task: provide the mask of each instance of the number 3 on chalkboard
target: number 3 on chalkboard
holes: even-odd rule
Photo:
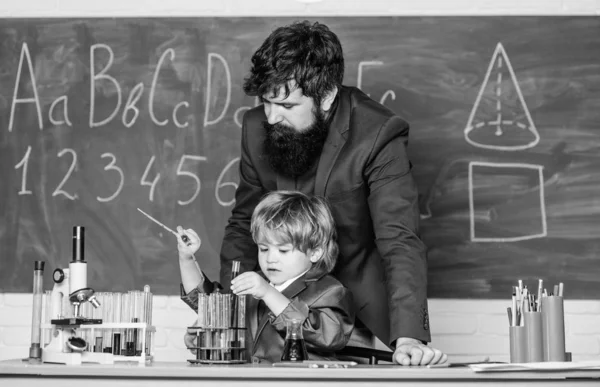
[[[187,200],[178,200],[178,204],[183,206],[192,203],[200,193],[201,185],[201,181],[198,175],[186,169],[184,164],[188,161],[207,161],[207,157],[184,154],[181,158],[176,172],[177,176],[186,176],[193,179],[195,183],[195,188],[191,197]],[[68,170],[63,178],[54,191],[52,196],[62,195],[71,200],[79,199],[77,194],[70,194],[63,189],[63,187],[71,176],[73,172],[77,170],[77,154],[73,149],[65,148],[56,155],[60,157],[67,153],[72,154],[72,160]],[[101,155],[101,158],[110,158],[110,162],[104,168],[105,171],[116,171],[120,178],[118,186],[114,193],[107,197],[103,197],[97,196],[96,199],[101,202],[108,202],[116,198],[122,190],[124,185],[124,173],[122,169],[116,165],[116,155],[107,152]],[[14,168],[17,169],[23,168],[21,183],[21,188],[17,195],[31,195],[32,191],[27,189],[27,180],[28,164],[31,154],[32,146],[28,146],[24,156]],[[152,156],[140,180],[141,186],[150,186],[149,200],[153,202],[155,189],[160,177],[160,173],[157,174],[151,182],[148,178],[148,174],[155,160],[155,156]],[[236,183],[222,183],[223,174],[239,159],[233,159],[222,172],[217,183],[217,189],[230,185],[237,187]],[[219,203],[224,206],[233,204],[234,201],[228,202],[223,202],[219,197],[218,192],[216,192]]]
[[[178,203],[180,205],[187,205],[194,201],[194,200],[200,192],[201,184],[200,178],[195,174],[191,172],[182,170],[184,164],[187,158],[194,161],[206,161],[207,159],[206,157],[202,156],[187,155],[183,155],[180,161],[179,165],[177,169],[177,176],[188,176],[196,181],[196,189],[194,193],[191,198],[186,201],[179,200]]]
[[[97,196],[97,200],[101,202],[107,202],[113,200],[119,194],[123,187],[124,179],[124,174],[121,168],[120,168],[115,165],[116,161],[116,157],[111,153],[105,153],[101,155],[101,158],[105,158],[108,157],[112,158],[111,162],[106,166],[104,168],[105,171],[111,170],[115,170],[119,173],[120,177],[120,182],[118,187],[114,194],[108,197],[104,198]]]

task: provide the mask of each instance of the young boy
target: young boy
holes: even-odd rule
[[[317,197],[309,197],[303,193],[290,191],[274,191],[265,196],[254,210],[251,220],[251,235],[258,247],[258,257],[261,273],[250,271],[242,273],[231,282],[231,292],[240,295],[248,294],[254,296],[249,300],[247,319],[251,341],[249,351],[253,361],[277,362],[281,359],[286,332],[286,320],[297,319],[302,321],[303,335],[310,360],[333,358],[334,352],[346,346],[354,326],[354,313],[350,291],[328,274],[335,267],[338,251],[334,221],[328,206],[324,199]],[[216,283],[210,283],[205,276],[191,270],[190,262],[192,255],[199,247],[199,238],[193,230],[177,228],[180,235],[187,235],[189,239],[188,245],[179,238],[178,246],[183,287],[188,294],[181,294],[184,301],[196,311],[198,291],[211,292]],[[188,336],[185,343],[191,346],[192,337]]]

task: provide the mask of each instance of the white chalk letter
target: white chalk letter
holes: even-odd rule
[[[156,85],[161,67],[166,55],[170,54],[170,60],[173,60],[175,57],[175,53],[173,49],[169,48],[162,54],[156,66],[150,91],[149,95],[148,104],[149,112],[151,120],[157,125],[162,126],[166,125],[168,123],[168,119],[162,120],[164,121],[159,121],[154,114],[153,106],[154,104],[154,100]]]
[[[18,66],[13,95],[13,98],[11,106],[10,116],[8,129],[11,133],[13,125],[15,105],[18,103],[28,103],[35,102],[37,112],[39,128],[43,130],[43,125],[41,109],[36,86],[32,63],[27,43],[23,43]],[[32,98],[17,98],[20,81],[23,62],[24,56],[27,60],[28,68],[31,80],[31,84],[34,97]]]
[[[64,95],[54,100],[50,107],[48,115],[50,122],[54,125],[61,125],[66,123],[69,127],[73,126],[69,119],[68,114],[68,96]],[[63,114],[64,120],[58,120],[54,119],[54,109],[58,103],[62,102],[63,106]]]
[[[383,65],[383,61],[360,61],[358,65],[357,86],[358,89],[362,89],[362,77],[363,67],[368,66],[378,66]]]
[[[187,108],[189,108],[189,103],[185,101],[181,101],[183,102],[178,103],[173,110],[172,117],[173,115],[173,120],[175,124],[178,128],[183,128],[187,127],[189,123],[187,121],[183,124],[178,120],[177,115],[178,110],[183,106]]]
[[[122,121],[125,127],[131,127],[135,122],[139,114],[139,110],[136,105],[140,98],[143,92],[144,85],[140,82],[130,92],[122,114]],[[133,110],[133,116],[129,122],[127,120],[127,114],[129,110]]]
[[[106,124],[112,120],[117,114],[122,102],[121,89],[116,79],[109,75],[105,75],[105,73],[112,65],[114,58],[114,54],[109,46],[105,44],[95,44],[90,47],[90,101],[89,124],[90,128],[101,126]],[[114,85],[117,91],[118,102],[114,110],[109,117],[102,121],[97,123],[94,122],[95,96],[95,81],[101,79],[111,81]],[[95,52],[96,48],[102,48],[108,51],[109,55],[109,60],[105,67],[97,75],[95,71]]]
[[[218,123],[225,115],[230,102],[231,92],[231,77],[229,68],[227,63],[225,59],[221,55],[214,53],[209,53],[208,58],[208,71],[207,78],[206,95],[206,99],[204,121],[204,127]],[[210,101],[211,97],[212,71],[212,59],[215,58],[222,62],[224,68],[226,73],[227,86],[226,100],[222,111],[220,115],[215,119],[211,121],[208,120]]]

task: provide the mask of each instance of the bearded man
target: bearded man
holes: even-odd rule
[[[342,47],[337,36],[321,23],[300,22],[274,30],[252,57],[250,73],[243,86],[246,95],[259,97],[263,104],[246,112],[243,119],[239,185],[236,191],[236,202],[226,228],[221,251],[221,284],[230,283],[232,261],[241,261],[242,271],[258,270],[257,248],[250,233],[250,220],[254,208],[266,193],[276,190],[294,190],[328,199],[336,224],[340,251],[337,265],[332,274],[352,292],[357,319],[351,343],[374,343],[373,335],[394,350],[393,360],[400,365],[426,365],[446,362],[447,356],[439,350],[427,345],[430,339],[427,299],[427,276],[426,249],[419,237],[418,195],[406,150],[409,127],[407,122],[357,89],[343,86],[344,62]],[[197,288],[185,289],[181,298],[194,299],[205,280],[199,274],[192,283],[198,283]],[[197,275],[192,261],[180,261],[181,273],[187,277]],[[307,287],[316,279],[305,278]]]

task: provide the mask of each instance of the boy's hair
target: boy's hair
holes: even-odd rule
[[[310,251],[320,247],[324,250],[321,259],[315,264],[324,266],[327,272],[331,272],[335,266],[338,253],[337,235],[334,220],[329,207],[325,199],[315,196],[310,197],[300,192],[292,191],[273,191],[266,195],[260,202],[254,210],[251,221],[251,233],[255,242],[266,240],[278,243],[290,243],[298,250],[306,254]]]
[[[326,26],[317,22],[310,24],[307,20],[275,29],[252,56],[250,73],[244,82],[243,89],[248,96],[261,96],[270,93],[275,97],[281,86],[285,86],[285,98],[291,93],[288,82],[294,80],[305,96],[312,98],[316,104],[320,103],[327,93],[341,87],[344,74],[344,61],[342,47],[338,37]]]

